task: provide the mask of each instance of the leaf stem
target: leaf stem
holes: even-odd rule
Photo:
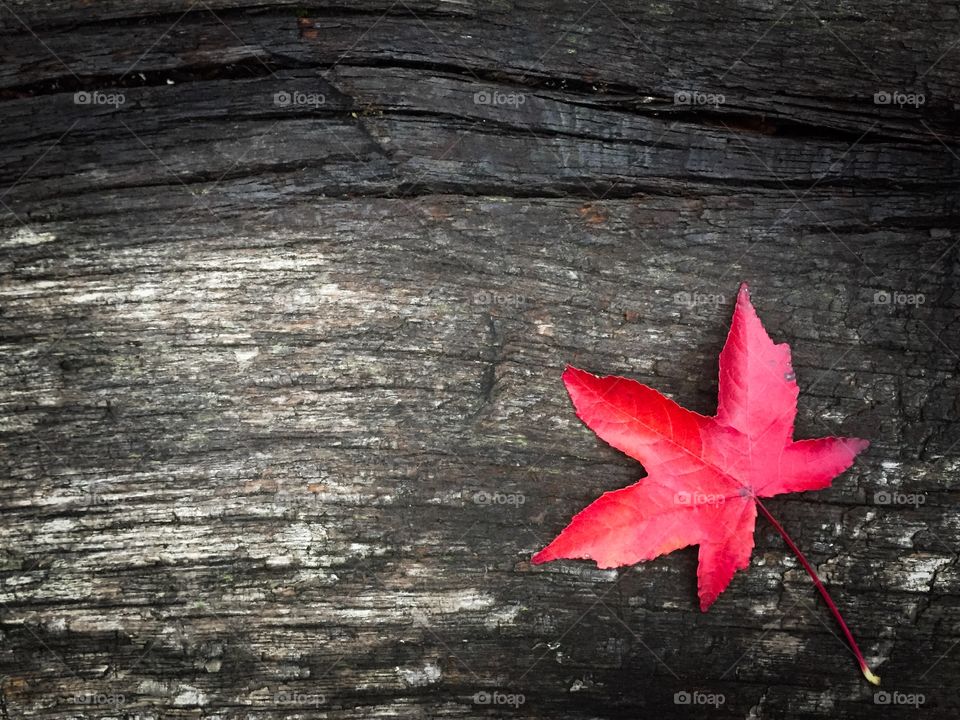
[[[780,534],[808,573],[841,628],[859,663],[861,671],[866,679],[874,685],[880,685],[880,678],[873,673],[868,666],[852,634],[836,606],[816,572],[811,565],[780,523],[774,517],[758,498],[754,498],[758,507],[768,520]]]

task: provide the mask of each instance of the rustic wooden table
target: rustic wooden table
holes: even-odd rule
[[[956,717],[960,655],[958,316],[960,25],[956,3],[729,2],[375,0],[308,6],[288,0],[0,0],[0,718],[614,718],[671,717],[801,718]],[[528,559],[592,498],[640,478],[642,467],[599,441],[574,416],[558,376],[566,363],[639,378],[704,414],[715,410],[717,361],[739,281],[750,280],[758,309],[774,339],[792,344],[801,393],[796,437],[842,434],[871,438],[873,445],[829,490],[778,498],[769,504],[818,568],[884,683],[883,696],[864,681],[809,580],[772,527],[759,520],[753,561],[706,615],[697,610],[694,548],[620,572],[571,561],[532,568]]]

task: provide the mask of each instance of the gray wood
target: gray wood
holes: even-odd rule
[[[799,718],[956,717],[960,663],[958,309],[958,20],[954,3],[738,4],[364,2],[313,8],[294,3],[3,1],[0,32],[0,718],[597,718],[676,717]],[[559,378],[565,363],[638,378],[703,414],[716,409],[716,363],[739,281],[747,280],[771,336],[792,345],[801,391],[796,437],[844,434],[869,438],[873,445],[829,490],[773,499],[769,505],[819,570],[890,696],[866,684],[808,578],[774,530],[759,520],[753,562],[704,615],[696,608],[695,549],[615,572],[572,561],[533,568],[528,559],[594,497],[642,477],[642,467],[599,441],[574,416]],[[881,91],[924,94],[920,107],[874,104]],[[716,107],[674,104],[680,91],[725,95]],[[678,691],[718,705],[676,705]]]

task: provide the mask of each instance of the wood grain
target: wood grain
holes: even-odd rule
[[[958,20],[954,4],[717,3],[369,2],[309,7],[289,2],[4,2],[0,3],[0,674],[0,718],[600,718],[673,717],[800,718],[955,717],[960,666],[958,291]],[[528,558],[598,493],[636,481],[643,468],[597,440],[575,417],[558,378],[565,364],[636,377],[704,414],[715,411],[717,363],[739,281],[747,280],[771,336],[791,344],[801,390],[797,437],[843,434],[871,438],[871,448],[829,490],[776,499],[768,504],[819,570],[890,696],[866,685],[804,572],[770,526],[759,523],[753,560],[706,615],[696,609],[694,550],[615,572],[572,561],[533,568]],[[922,105],[874,104],[879,92],[924,95]]]

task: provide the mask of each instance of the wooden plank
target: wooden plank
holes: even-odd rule
[[[772,529],[760,523],[754,560],[706,615],[697,611],[693,550],[617,572],[571,562],[532,568],[528,558],[594,496],[637,480],[642,468],[600,442],[575,419],[558,378],[565,363],[639,378],[704,414],[715,410],[717,360],[738,282],[748,280],[770,334],[791,344],[801,389],[797,437],[842,433],[871,438],[871,449],[828,490],[774,500],[769,505],[816,564],[898,709],[918,704],[926,717],[954,717],[960,704],[951,680],[960,668],[960,577],[958,573],[958,256],[955,7],[931,1],[920,13],[877,1],[867,7],[602,3],[434,3],[311,8],[223,1],[193,8],[174,2],[84,3],[3,3],[0,66],[0,509],[0,718],[630,718],[652,716],[875,718],[890,710],[863,680],[805,574]],[[885,88],[928,93],[922,107],[874,106],[871,94]],[[725,93],[717,107],[675,105],[677,90]],[[123,94],[123,103],[75,102],[74,93]]]

